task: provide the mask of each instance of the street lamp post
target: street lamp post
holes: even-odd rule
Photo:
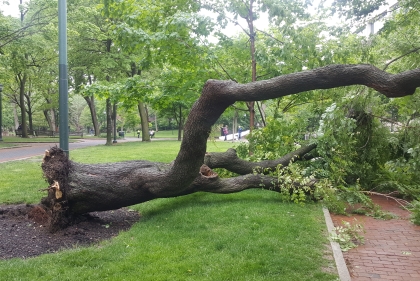
[[[58,5],[59,36],[59,104],[59,137],[60,147],[69,157],[69,143],[68,100],[68,81],[67,58],[67,0],[59,0]]]
[[[114,101],[113,108],[113,122],[114,120],[113,129],[113,143],[117,143],[116,136],[116,120],[117,122],[116,118],[117,114],[116,113],[117,109],[117,105]]]
[[[0,141],[3,141],[2,136],[3,131],[2,126],[2,96],[3,86],[4,85],[0,84]]]

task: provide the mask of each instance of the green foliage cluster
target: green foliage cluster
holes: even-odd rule
[[[319,194],[317,190],[318,186],[312,187],[310,183],[314,182],[314,176],[305,176],[302,172],[301,167],[295,164],[291,164],[283,168],[280,164],[277,168],[276,174],[277,176],[278,182],[282,183],[281,189],[280,193],[283,199],[283,200],[301,204],[308,201],[308,198],[314,198],[313,196],[315,192]]]
[[[377,99],[374,95],[369,94],[365,95],[357,95],[345,96],[340,103],[334,103],[328,107],[322,117],[318,131],[317,145],[317,151],[321,159],[319,161],[323,171],[328,178],[338,185],[347,184],[356,184],[358,181],[365,188],[370,188],[378,170],[384,163],[390,159],[390,144],[391,134],[388,129],[381,124],[374,116],[373,107],[378,104]]]
[[[301,146],[302,139],[305,132],[305,120],[298,118],[288,118],[284,115],[278,118],[268,117],[267,120],[267,125],[260,129],[254,130],[251,136],[247,136],[248,142],[242,142],[237,148],[238,155],[243,158],[255,161],[258,160],[270,160],[278,158],[296,149]],[[250,155],[250,150],[252,150],[252,154]]]
[[[420,162],[419,127],[416,114],[408,116],[408,121],[403,123],[392,120],[392,110],[396,104],[364,89],[355,89],[353,93],[345,94],[341,100],[332,103],[325,110],[321,117],[315,133],[316,137],[309,141],[317,143],[316,152],[313,153],[314,158],[309,161],[294,163],[287,167],[279,167],[276,174],[285,186],[283,194],[290,200],[298,203],[309,199],[316,200],[322,200],[334,213],[345,213],[346,204],[361,203],[370,210],[365,212],[377,217],[383,217],[374,206],[365,191],[373,190],[377,192],[392,193],[407,199],[415,199],[420,197],[420,184],[418,171]],[[237,150],[241,157],[253,160],[263,160],[277,158],[291,151],[295,150],[297,145],[304,145],[302,126],[307,129],[306,123],[300,123],[296,117],[290,121],[282,122],[282,119],[271,120],[266,127],[256,131],[249,139],[249,143],[239,145]],[[314,178],[319,181],[312,189],[292,183],[296,182],[307,183]],[[254,146],[254,154],[248,155],[250,146]],[[382,118],[377,116],[386,116],[388,111],[390,118]],[[400,120],[406,116],[400,111]],[[390,126],[394,126],[394,130],[390,130]]]
[[[411,207],[410,209],[412,212],[411,220],[414,224],[419,225],[420,225],[420,201],[416,200],[415,200],[411,203]]]
[[[364,244],[364,235],[365,231],[362,225],[357,223],[352,224],[347,221],[342,221],[342,226],[336,226],[330,234],[330,240],[339,243],[340,247],[342,251],[347,251],[351,249],[356,247],[361,244]]]

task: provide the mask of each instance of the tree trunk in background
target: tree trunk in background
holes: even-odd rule
[[[149,129],[149,125],[147,112],[145,104],[143,102],[139,102],[138,105],[138,109],[140,117],[142,132],[142,141],[150,141]]]
[[[55,131],[53,132],[57,132],[58,131],[57,120],[56,121],[57,111],[53,108],[51,109],[50,110],[51,122],[51,126],[50,130]]]
[[[117,105],[115,101],[112,106],[112,123],[113,139],[114,139],[113,143],[116,142],[117,136],[116,124],[117,118]]]
[[[156,110],[155,113],[155,131],[158,132],[159,131],[158,128],[158,122],[157,120],[158,116],[157,118],[158,114]]]
[[[250,0],[248,15],[247,20],[249,30],[250,46],[251,61],[252,75],[252,80],[250,81],[254,82],[257,81],[256,68],[255,47],[255,38],[256,34],[254,30],[254,24],[253,26],[254,21],[253,6],[254,1]],[[255,102],[250,100],[247,104],[249,110],[250,116],[250,135],[252,135],[252,132],[254,128],[255,116]]]
[[[13,103],[13,112],[14,122],[15,126],[14,129],[17,129],[20,123],[19,122],[19,118],[18,116],[16,106],[18,105],[15,103]]]
[[[238,129],[238,111],[236,108],[235,111],[232,124],[232,135],[233,133],[232,141],[234,141],[235,137],[235,133],[237,133]]]
[[[50,129],[53,128],[52,122],[49,112],[50,114],[50,110],[43,110],[43,112],[46,122],[47,120],[49,130],[53,130],[54,129]]]
[[[28,138],[26,117],[25,98],[25,89],[27,77],[26,73],[22,74],[24,75],[18,75],[19,85],[19,99],[21,115],[21,122],[22,134],[22,138]]]
[[[33,132],[33,122],[31,106],[32,107],[30,96],[30,94],[26,95],[25,96],[27,103],[27,112],[29,127],[29,131]]]
[[[107,98],[106,101],[106,109],[107,127],[107,132],[106,145],[112,145],[112,107],[111,102],[109,98]]]
[[[183,106],[179,105],[179,115],[178,132],[178,141],[181,141],[182,139],[183,122],[182,113],[182,107]]]
[[[107,124],[107,138],[106,145],[112,145],[112,107],[111,103],[110,98],[107,98],[106,103]],[[107,54],[111,52],[112,41],[109,37],[105,42],[106,50]],[[111,79],[109,75],[106,76],[106,81],[110,82]]]
[[[50,105],[50,109],[43,110],[44,116],[48,124],[48,127],[50,131],[57,132],[58,130],[56,124],[56,112],[52,105],[50,104],[52,103],[50,99],[46,98],[45,99],[46,104]],[[51,94],[53,93],[48,93]]]
[[[86,101],[89,107],[91,118],[95,133],[95,136],[99,136],[100,135],[98,119],[97,117],[96,110],[95,101],[94,96],[84,96],[84,98]]]

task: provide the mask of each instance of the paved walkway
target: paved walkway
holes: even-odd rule
[[[55,142],[47,143],[20,143],[20,146],[16,147],[0,149],[0,163],[5,162],[24,159],[36,156],[44,155],[45,151],[46,150],[54,146],[59,146],[59,142],[58,137]],[[84,138],[86,139],[81,139],[76,142],[69,143],[69,148],[70,152],[75,149],[89,146],[104,145],[106,141],[105,139],[94,139]],[[123,139],[118,139],[117,142],[141,141],[141,139],[133,137],[127,137]]]
[[[420,281],[420,227],[411,223],[409,219],[409,212],[403,209],[394,201],[381,196],[373,196],[372,198],[375,203],[381,206],[384,211],[390,212],[398,216],[398,218],[389,220],[380,220],[365,216],[353,215],[349,217],[330,214],[335,226],[342,225],[343,220],[363,225],[365,229],[365,244],[351,250],[343,253],[344,258],[353,281],[377,280],[395,280]]]

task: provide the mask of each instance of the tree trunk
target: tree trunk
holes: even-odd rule
[[[84,98],[86,101],[89,107],[90,112],[93,126],[94,127],[95,135],[95,136],[99,136],[100,135],[98,119],[97,118],[95,102],[94,96],[84,96]]]
[[[253,26],[254,21],[253,8],[254,1],[250,0],[249,3],[249,9],[248,13],[247,22],[249,30],[250,48],[251,62],[252,78],[251,76],[252,82],[258,81],[257,80],[256,66],[255,49],[255,38],[256,34],[254,30],[254,24]],[[250,133],[252,136],[252,132],[255,126],[255,102],[250,100],[247,104],[249,110],[250,116]]]
[[[33,125],[32,110],[32,106],[30,97],[30,93],[29,92],[26,96],[25,94],[27,108],[27,112],[29,127],[29,131],[33,132]]]
[[[223,81],[211,80],[207,81],[198,100],[193,106],[184,127],[184,133],[180,150],[175,160],[170,164],[155,163],[144,161],[132,161],[116,163],[89,165],[71,162],[59,148],[53,148],[47,152],[42,165],[45,178],[50,185],[48,189],[48,197],[42,199],[42,203],[51,217],[52,228],[66,225],[73,216],[87,212],[114,209],[151,200],[157,198],[174,197],[201,191],[219,193],[230,193],[252,188],[262,188],[278,191],[282,183],[275,178],[259,173],[254,173],[255,169],[263,171],[274,168],[279,164],[288,164],[294,157],[303,158],[314,146],[302,148],[275,161],[266,161],[254,164],[238,159],[232,149],[223,154],[211,153],[206,155],[207,140],[212,127],[226,108],[238,101],[252,101],[269,99],[316,89],[325,89],[358,84],[368,86],[389,97],[400,97],[413,94],[420,85],[420,68],[394,75],[386,73],[370,65],[332,65],[321,68],[277,77],[269,80],[243,84],[238,84],[232,81]],[[223,167],[244,175],[222,180],[210,169],[215,167]],[[203,165],[203,161],[210,166]]]
[[[117,105],[115,101],[113,104],[112,111],[113,109],[112,116],[113,136],[113,143],[116,143],[117,135],[116,125],[117,119]]]
[[[21,122],[22,134],[22,138],[28,138],[27,127],[26,116],[25,97],[25,89],[27,77],[26,73],[22,74],[24,75],[18,75],[19,83],[19,99],[21,114]]]
[[[112,145],[112,108],[110,99],[109,96],[106,100],[106,104],[107,124],[107,138],[106,145]],[[111,52],[112,40],[113,39],[108,38],[105,42],[106,52],[109,53]],[[111,79],[109,75],[106,76],[106,81],[110,82]]]
[[[138,105],[138,109],[140,117],[142,132],[142,141],[150,141],[148,117],[145,104],[143,102],[139,102]]]
[[[50,128],[53,128],[51,118],[49,114],[50,110],[43,110],[43,113],[46,120],[48,124],[48,127],[51,131],[52,129]]]
[[[55,131],[55,118],[54,113],[51,107],[48,109],[44,109],[43,112],[46,122],[47,120],[49,130],[54,131]],[[51,105],[51,101],[46,97],[45,98],[45,103],[50,106]]]
[[[53,108],[50,110],[51,114],[52,126],[51,130],[55,131],[53,132],[58,132],[58,125],[57,121],[58,117],[58,113],[56,109],[54,108]]]
[[[112,109],[111,102],[109,98],[107,98],[106,101],[106,111],[107,129],[107,134],[106,145],[112,145]]]
[[[158,112],[156,111],[154,111],[155,115],[155,131],[158,132],[159,131],[158,126],[158,119],[157,121],[158,117]]]
[[[13,113],[15,128],[16,130],[19,126],[19,120],[16,107],[17,104],[13,102]]]
[[[180,104],[178,109],[179,111],[179,117],[178,121],[179,119],[178,128],[178,141],[181,141],[182,139],[183,122],[182,113],[182,107]]]

